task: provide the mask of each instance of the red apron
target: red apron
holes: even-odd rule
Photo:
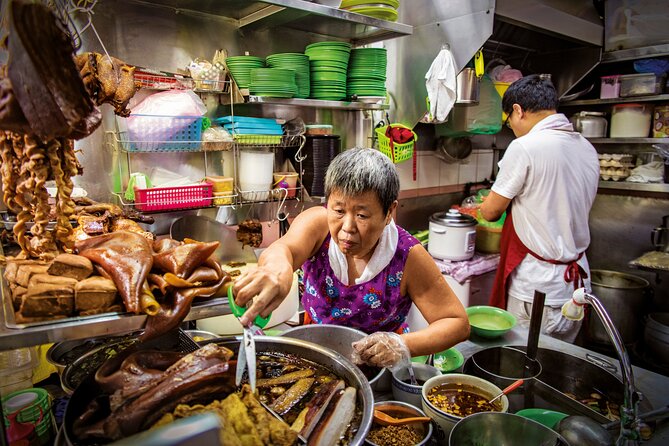
[[[529,254],[540,260],[553,264],[562,265],[567,265],[564,275],[564,279],[567,283],[574,282],[574,289],[583,286],[583,279],[588,277],[587,274],[577,262],[583,255],[582,253],[574,260],[568,262],[564,262],[542,258],[525,246],[516,233],[512,217],[511,209],[509,207],[502,232],[500,244],[500,262],[496,274],[490,299],[489,304],[506,310],[507,300],[508,277],[522,261]]]

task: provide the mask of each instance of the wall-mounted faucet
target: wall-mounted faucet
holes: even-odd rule
[[[583,316],[583,308],[584,304],[590,304],[602,323],[616,351],[620,364],[624,390],[624,400],[620,412],[620,434],[616,442],[616,446],[631,445],[638,445],[641,438],[639,430],[640,420],[638,416],[638,404],[644,397],[635,387],[632,366],[622,338],[603,305],[596,296],[586,292],[585,288],[578,288],[574,293],[572,299],[564,304],[562,308],[562,313],[567,319],[580,320]]]

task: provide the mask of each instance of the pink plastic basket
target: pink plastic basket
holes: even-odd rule
[[[179,209],[206,207],[211,205],[213,196],[212,191],[213,187],[211,183],[201,183],[201,184],[186,186],[141,189],[135,188],[135,207],[139,210],[145,212],[154,212]]]

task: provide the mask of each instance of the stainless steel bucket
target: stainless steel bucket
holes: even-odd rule
[[[616,327],[620,333],[624,343],[629,344],[636,342],[641,336],[643,328],[642,324],[644,309],[649,293],[649,282],[642,277],[613,271],[597,270],[591,270],[592,292],[601,301]],[[610,344],[610,340],[598,317],[590,317],[588,324],[588,339],[594,342],[604,344]]]
[[[465,68],[456,76],[456,104],[479,104],[479,79],[477,76],[474,68]]]

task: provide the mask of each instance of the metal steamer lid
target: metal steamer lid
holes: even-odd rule
[[[582,111],[578,113],[578,115],[583,117],[586,116],[593,116],[602,117],[606,116],[606,113],[602,112],[586,111]]]
[[[435,223],[450,227],[466,227],[475,226],[477,223],[476,219],[472,216],[465,214],[463,214],[454,209],[450,209],[446,212],[438,212],[434,214],[430,217],[430,221]]]

